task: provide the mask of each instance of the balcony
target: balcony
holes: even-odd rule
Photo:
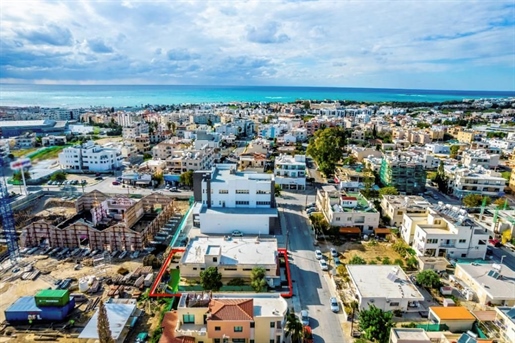
[[[176,331],[179,335],[192,336],[206,336],[207,334],[207,328],[205,325],[189,324],[182,324],[179,322],[176,327]]]

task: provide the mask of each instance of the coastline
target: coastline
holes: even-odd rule
[[[202,104],[218,104],[236,102],[267,103],[288,103],[307,100],[319,101],[330,100],[366,102],[370,103],[387,102],[439,103],[447,101],[462,101],[466,99],[504,98],[515,97],[515,92],[507,91],[485,91],[439,90],[364,88],[324,87],[253,86],[202,86],[180,85],[40,85],[0,84],[0,106],[7,107],[50,107],[73,108],[104,107],[134,107],[146,104],[159,105]]]

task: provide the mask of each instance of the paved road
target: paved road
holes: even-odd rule
[[[292,301],[296,314],[305,309],[309,310],[310,320],[310,326],[313,328],[314,343],[340,343],[345,341],[341,328],[341,317],[344,315],[331,312],[329,305],[329,298],[335,294],[326,282],[314,253],[313,237],[308,226],[308,221],[302,212],[306,202],[306,193],[283,193],[283,197],[278,199],[281,215],[288,231],[288,248],[290,252],[291,273],[294,289],[294,295]],[[314,202],[314,194],[307,194],[307,202]]]
[[[505,247],[497,248],[489,246],[489,247],[493,252],[493,262],[500,263],[502,258],[502,260],[503,264],[507,266],[511,269],[515,271],[515,253],[513,252],[509,249]]]

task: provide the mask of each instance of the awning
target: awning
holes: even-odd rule
[[[150,183],[152,181],[148,180],[144,180],[142,181],[137,181],[136,184],[146,185]]]
[[[342,234],[361,234],[361,230],[359,228],[355,227],[342,227],[339,229],[339,233]]]
[[[391,230],[388,228],[376,228],[373,230],[376,235],[379,234],[391,234]]]

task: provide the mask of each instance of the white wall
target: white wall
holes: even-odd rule
[[[236,214],[214,213],[207,213],[203,214],[199,214],[201,233],[206,234],[231,234],[232,231],[237,230],[241,231],[244,235],[251,234],[259,235],[257,234],[269,234],[269,216],[263,215]]]

